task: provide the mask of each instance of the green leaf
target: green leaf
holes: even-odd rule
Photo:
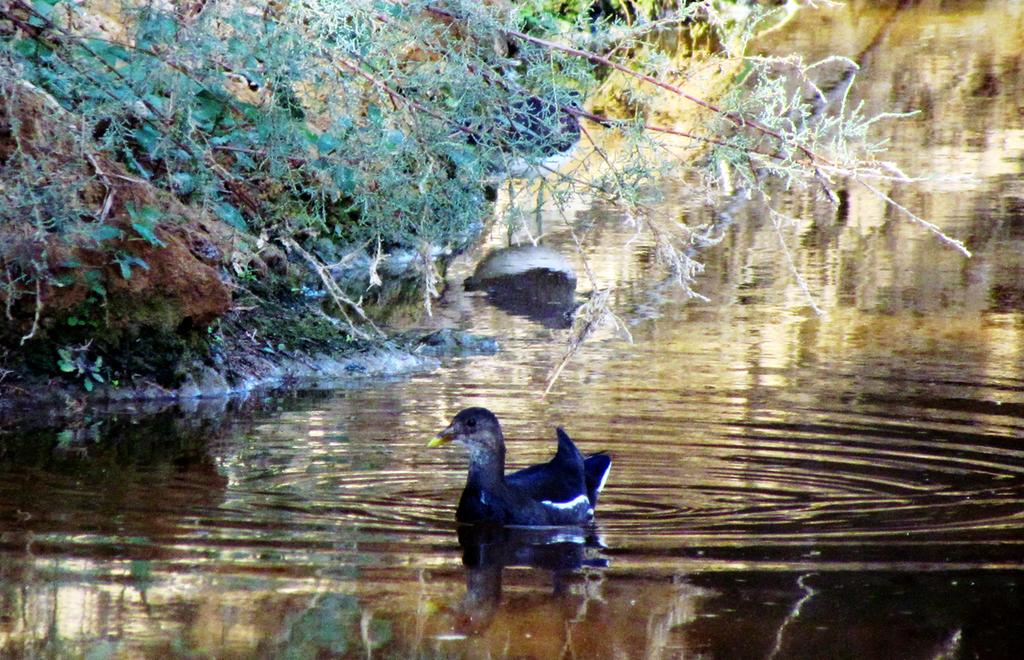
[[[405,19],[409,10],[399,3],[393,2],[388,2],[383,4],[383,9],[385,13],[389,14],[392,19]]]
[[[395,129],[391,129],[385,132],[385,144],[392,149],[399,146],[405,142],[405,136],[402,131]]]
[[[239,210],[231,204],[223,202],[214,205],[214,209],[218,217],[223,221],[232,227],[240,231],[247,232],[249,229],[247,223]]]
[[[316,146],[319,153],[324,154],[332,151],[344,143],[340,139],[329,133],[323,133],[318,138],[316,142]]]
[[[353,169],[343,165],[339,165],[334,169],[332,178],[339,191],[345,195],[350,195],[355,191],[356,185],[356,174]]]
[[[18,39],[13,42],[13,49],[17,54],[27,58],[33,57],[38,52],[37,42],[30,39]]]
[[[132,226],[140,236],[152,245],[159,247],[164,247],[166,244],[155,235],[155,227],[140,223],[132,223]]]
[[[186,195],[192,193],[196,188],[194,177],[190,174],[186,172],[176,172],[170,176],[172,189],[179,195]]]
[[[148,264],[143,259],[121,252],[114,259],[120,269],[121,274],[124,279],[130,279],[132,274],[131,267],[138,266],[146,270],[150,270]]]
[[[753,65],[751,62],[747,61],[741,71],[735,75],[734,84],[741,85],[753,70]]]
[[[226,109],[225,101],[208,90],[203,90],[194,96],[194,104],[192,110],[192,117],[198,122],[200,126],[206,130],[212,130],[216,124],[218,118],[222,116]]]
[[[69,429],[65,429],[57,434],[57,438],[58,448],[63,449],[67,449],[73,441],[74,437],[73,431]]]
[[[90,290],[102,297],[105,297],[107,292],[102,282],[103,275],[98,270],[86,270],[84,276]]]
[[[478,159],[473,148],[468,145],[451,144],[446,150],[447,154],[457,166],[466,166],[476,163]]]
[[[88,392],[92,392],[94,388],[94,386],[93,381],[92,381],[87,378],[83,382],[84,387]]]
[[[133,221],[149,224],[153,224],[157,222],[161,219],[162,215],[159,209],[151,205],[144,206],[139,210],[132,203],[126,204],[126,209]]]
[[[151,106],[159,112],[163,113],[168,105],[168,100],[164,95],[153,93],[145,94],[142,98]],[[143,66],[140,66],[144,73],[143,80],[151,73],[151,70],[147,69]]]
[[[121,232],[118,228],[108,225],[99,225],[90,231],[90,234],[94,241],[101,242],[116,239],[121,237]]]
[[[160,12],[154,12],[145,16],[139,25],[136,35],[136,44],[142,48],[152,49],[174,41],[177,36],[179,26],[177,21],[172,15]]]
[[[53,0],[33,0],[32,7],[37,14],[41,15],[41,17],[34,14],[28,15],[28,23],[35,27],[42,27],[46,25],[50,16],[52,15],[54,6],[57,3]]]
[[[140,209],[136,209],[134,205],[130,203],[126,205],[126,209],[132,221],[132,226],[138,234],[150,244],[159,247],[164,247],[166,244],[156,236],[155,232],[156,226],[162,216],[158,208],[149,205],[145,206]]]
[[[249,170],[256,170],[258,167],[256,162],[252,157],[245,153],[241,152],[234,152],[233,155],[240,167]]]
[[[86,42],[90,50],[91,50],[105,63],[111,66],[117,66],[123,62],[127,62],[131,60],[131,52],[122,45],[103,40],[95,39],[90,39]]]
[[[162,136],[151,124],[145,123],[132,131],[132,136],[149,156],[155,156],[160,145]]]
[[[225,134],[220,134],[212,136],[208,140],[210,144],[218,146],[229,145],[238,141],[243,142],[245,141],[245,137],[244,133],[229,132]]]

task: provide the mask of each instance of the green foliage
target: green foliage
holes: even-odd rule
[[[158,238],[155,233],[156,225],[161,218],[161,214],[158,208],[147,206],[137,210],[132,204],[128,204],[126,209],[131,221],[131,225],[135,230],[138,235],[153,246],[162,247],[166,245],[163,241]]]
[[[701,0],[527,0],[522,3],[520,11],[528,25],[544,32],[558,31],[558,27],[564,28],[569,24],[582,20],[607,22],[618,21],[630,24],[668,18],[679,13],[687,13],[692,6],[702,4]],[[708,3],[712,6],[737,4],[732,0],[718,0]]]
[[[365,321],[359,290],[351,298],[331,279],[351,253],[366,252],[370,285],[381,284],[374,252],[429,254],[429,247],[467,243],[489,210],[482,187],[511,156],[538,161],[538,152],[500,137],[513,109],[535,96],[556,102],[564,112],[612,72],[625,79],[619,116],[595,118],[616,133],[614,154],[592,145],[588,164],[545,183],[555,204],[563,205],[582,187],[626,206],[628,214],[656,232],[659,253],[686,289],[698,267],[686,254],[694,234],[684,227],[655,228],[645,208],[659,174],[678,167],[649,129],[666,86],[677,90],[673,101],[694,100],[677,89],[683,53],[660,47],[657,31],[707,21],[724,49],[741,56],[763,10],[726,11],[727,1],[604,0],[599,24],[593,23],[592,3],[581,0],[537,0],[510,7],[471,0],[319,0],[274,4],[210,3],[188,20],[157,3],[125,0],[122,32],[89,32],[81,4],[62,0],[14,0],[0,44],[0,296],[8,316],[29,326],[21,341],[36,335],[46,290],[87,287],[92,304],[74,309],[75,327],[101,338],[109,301],[124,282],[150,269],[153,250],[167,247],[183,208],[226,225],[234,237],[219,266],[245,290],[307,292],[310,282]],[[724,163],[755,189],[767,175],[803,184],[850,170],[864,151],[871,121],[843,102],[835,114],[820,113],[804,88],[806,66],[780,76],[770,61],[751,59],[721,109],[696,101],[718,118],[692,141],[708,145],[707,181],[714,181]],[[263,282],[266,271],[230,251],[278,246],[308,277],[283,276],[276,286]],[[62,360],[89,384],[99,367],[73,352]],[[434,270],[425,255],[420,266],[424,291],[435,291]],[[551,113],[546,126],[557,134],[561,113]],[[704,39],[711,29],[690,27],[691,39]],[[618,14],[627,25],[611,26],[607,21]]]
[[[211,209],[217,217],[239,231],[295,237],[310,247],[319,235],[346,246],[378,241],[387,246],[445,242],[477,225],[486,210],[480,183],[498,157],[497,146],[470,148],[474,130],[484,131],[514,98],[570,87],[585,89],[593,80],[587,63],[531,46],[524,48],[515,78],[509,78],[512,64],[493,48],[493,34],[519,26],[520,16],[500,16],[494,9],[469,2],[447,3],[464,33],[455,35],[444,18],[429,15],[426,3],[317,0],[257,14],[233,5],[212,5],[185,25],[178,16],[143,2],[125,5],[126,42],[73,33],[54,19],[54,7],[75,10],[66,2],[37,2],[21,16],[36,32],[23,31],[2,43],[6,84],[24,80],[46,91],[95,141],[86,146],[122,163],[130,174],[185,201]],[[99,242],[120,238],[119,230],[104,223],[98,207],[66,203],[73,195],[70,172],[54,191],[29,179],[34,163],[24,162],[18,190],[49,232],[75,231],[84,217],[93,220],[88,232]],[[154,246],[163,245],[154,228],[163,220],[157,207],[126,207],[135,234]],[[140,263],[112,255],[125,278]]]
[[[391,621],[377,617],[366,617],[364,609],[355,597],[345,594],[326,594],[316,599],[310,606],[285,620],[282,633],[276,638],[273,656],[284,658],[333,657],[361,655],[371,655],[373,651],[386,647],[394,638],[393,625]]]
[[[122,278],[126,279],[131,279],[132,273],[132,267],[139,267],[148,270],[149,266],[145,260],[123,251],[118,251],[113,256],[113,260],[118,266]]]
[[[89,353],[89,344],[76,347],[63,347],[58,349],[58,356],[57,365],[61,372],[74,376],[80,379],[85,390],[90,392],[94,389],[95,385],[105,383],[106,379],[102,372],[104,368],[102,355],[91,357]]]

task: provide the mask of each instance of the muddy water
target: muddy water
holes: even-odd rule
[[[545,215],[545,244],[583,273],[569,227],[586,236],[585,254],[599,286],[615,286],[614,305],[633,335],[632,345],[607,330],[583,347],[547,399],[539,396],[566,338],[549,306],[536,314],[460,285],[484,252],[506,245],[503,231],[453,268],[437,322],[499,335],[504,349],[498,356],[458,360],[440,372],[368,388],[268,398],[231,411],[216,403],[143,421],[130,415],[101,416],[77,429],[7,434],[0,439],[0,656],[179,657],[823,657],[856,658],[1024,657],[1024,176],[1024,19],[1017,3],[961,3],[953,14],[927,3],[902,11],[855,7],[802,17],[777,40],[814,56],[834,47],[862,64],[860,96],[872,107],[924,108],[917,118],[880,126],[895,159],[910,172],[937,172],[942,178],[884,189],[968,245],[975,255],[969,261],[853,186],[838,210],[799,192],[780,202],[797,222],[780,231],[822,316],[816,315],[779,249],[780,234],[754,206],[738,206],[724,242],[697,255],[707,268],[697,287],[711,302],[685,302],[655,262],[652,243],[623,226],[617,210],[581,201],[564,217]],[[425,443],[460,407],[484,404],[502,415],[514,465],[540,461],[552,451],[554,424],[565,426],[584,450],[608,449],[615,461],[595,528],[551,535],[461,538],[451,522],[467,464],[458,449],[426,450]],[[695,223],[716,221],[716,212],[670,184],[664,213]],[[581,275],[578,296],[594,286]],[[555,308],[565,299],[556,281]]]

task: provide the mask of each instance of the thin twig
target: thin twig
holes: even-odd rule
[[[946,234],[936,225],[921,218],[886,194],[875,188],[857,176],[855,180],[874,194],[885,201],[904,214],[914,222],[918,224],[937,236],[940,240],[969,258],[973,255],[960,240],[952,238]]]
[[[115,188],[108,175],[100,166],[93,154],[86,152],[85,154],[86,158],[92,165],[96,173],[102,180],[106,188],[106,193],[104,197],[104,201],[98,216],[98,223],[103,224],[106,220],[112,207],[114,199],[114,192]]]
[[[308,263],[319,276],[327,291],[343,316],[352,333],[362,339],[369,339],[383,336],[383,334],[367,316],[359,303],[348,298],[344,293],[329,271],[319,259],[304,249],[293,239],[288,236],[278,239],[283,246],[296,252]],[[348,314],[347,309],[351,309],[358,317],[372,329],[372,333],[368,333],[356,325]]]
[[[573,329],[568,339],[565,352],[559,362],[550,374],[542,397],[546,396],[554,386],[564,369],[595,330],[608,323],[620,329],[630,343],[634,342],[626,324],[610,309],[609,302],[612,287],[600,288],[584,252],[582,243],[575,231],[570,228],[570,232],[592,289],[591,294],[587,302],[580,306],[574,317]]]
[[[781,214],[776,211],[769,206],[766,200],[765,204],[769,212],[769,218],[775,230],[782,251],[785,257],[790,271],[813,311],[819,316],[826,316],[824,310],[818,305],[810,291],[809,287],[805,279],[797,268],[784,236],[781,229],[781,225],[779,221]]]
[[[35,336],[39,326],[43,305],[41,293],[41,279],[37,276],[35,284],[35,309],[33,321],[29,333],[22,337],[19,345],[24,345],[30,339]]]

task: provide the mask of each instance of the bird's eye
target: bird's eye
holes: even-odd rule
[[[468,419],[466,422],[467,427],[472,428],[470,429],[475,428],[476,424],[476,420],[472,418]]]

